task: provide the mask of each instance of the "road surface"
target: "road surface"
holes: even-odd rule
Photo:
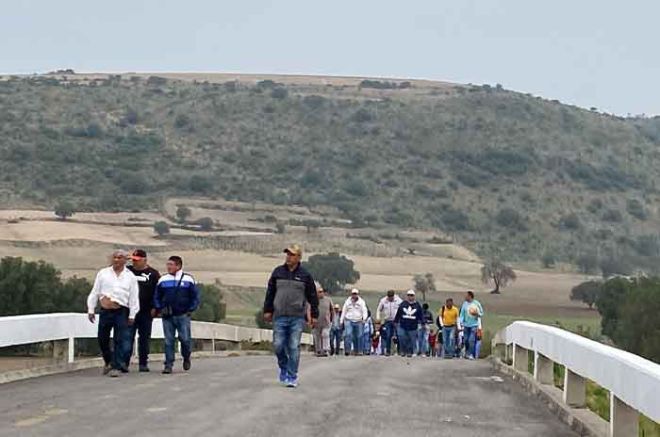
[[[193,360],[193,369],[186,375],[179,367],[173,375],[131,373],[118,378],[102,377],[98,368],[0,385],[0,436],[242,436],[395,436],[399,437],[442,436],[454,437],[467,436],[576,436],[573,432],[550,412],[540,401],[526,393],[518,384],[495,372],[487,361],[444,360],[392,357],[341,357],[319,358],[305,356],[301,365],[300,386],[296,389],[282,388],[276,381],[275,358],[269,355]],[[161,370],[154,362],[152,370]]]

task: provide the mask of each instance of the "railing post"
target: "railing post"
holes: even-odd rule
[[[609,437],[622,437],[637,436],[639,433],[639,413],[621,400],[612,393],[610,393],[610,410],[609,433]]]
[[[70,364],[74,362],[75,354],[75,340],[73,337],[69,337],[68,340],[68,363],[70,363]]]
[[[528,368],[528,350],[524,348],[517,344],[514,344],[513,366],[515,370],[522,372],[527,372]]]
[[[586,383],[585,378],[571,371],[569,368],[565,367],[563,395],[563,400],[567,405],[578,408],[582,408],[586,406]]]
[[[508,364],[513,361],[513,344],[511,343],[505,345],[505,362]]]
[[[542,384],[546,384],[551,385],[554,381],[553,362],[549,359],[541,354],[537,351],[535,351],[534,360],[534,376],[535,380]]]

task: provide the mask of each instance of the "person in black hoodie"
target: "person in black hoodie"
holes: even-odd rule
[[[134,324],[130,328],[130,352],[127,357],[126,368],[129,367],[135,341],[136,333],[139,333],[138,345],[139,367],[139,372],[149,372],[148,359],[153,319],[156,311],[153,308],[153,297],[160,275],[157,270],[148,265],[147,260],[147,252],[141,249],[137,249],[131,254],[132,265],[126,267],[137,277],[139,288],[140,311],[137,313]]]
[[[395,317],[394,323],[398,328],[398,340],[400,343],[400,352],[402,356],[412,357],[417,337],[417,332],[420,325],[424,328],[426,323],[424,318],[422,306],[415,299],[415,291],[411,289],[406,293],[407,299],[400,305]]]

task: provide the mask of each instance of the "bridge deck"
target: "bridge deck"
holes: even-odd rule
[[[129,435],[152,436],[196,435],[249,436],[361,436],[370,435],[408,437],[413,436],[572,436],[576,435],[535,398],[528,395],[515,382],[500,378],[486,361],[446,361],[415,358],[408,360],[398,357],[317,358],[305,357],[301,365],[301,385],[295,390],[280,387],[275,380],[275,358],[270,356],[194,359],[192,372],[164,376],[159,373],[160,367],[154,363],[150,374],[133,373],[114,379],[102,377],[97,369],[34,379],[0,386],[0,436],[85,435],[125,437]]]

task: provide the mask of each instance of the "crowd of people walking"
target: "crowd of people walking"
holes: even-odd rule
[[[481,320],[484,313],[482,305],[475,299],[473,291],[468,291],[460,308],[454,305],[452,298],[448,298],[443,306],[434,314],[427,303],[421,304],[416,300],[415,290],[407,290],[405,300],[401,299],[394,290],[389,290],[386,295],[379,301],[374,319],[366,301],[361,298],[359,289],[353,289],[343,305],[334,304],[320,284],[316,283],[319,305],[319,318],[312,331],[316,356],[349,355],[400,355],[410,357],[414,355],[430,357],[453,358],[460,357],[472,359],[478,358],[481,336]]]

